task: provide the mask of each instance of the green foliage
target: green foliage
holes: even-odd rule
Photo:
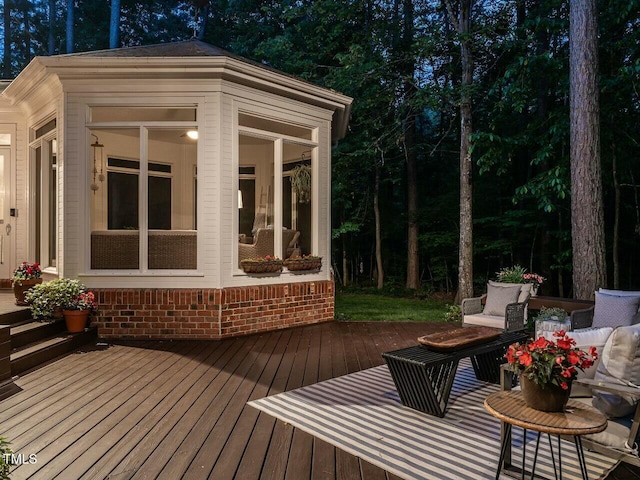
[[[11,479],[9,475],[12,464],[10,460],[10,456],[13,452],[10,447],[10,443],[4,437],[0,437],[0,480],[7,480]]]
[[[542,307],[539,312],[535,319],[536,320],[550,319],[553,320],[563,320],[567,317],[567,313],[564,309],[557,307],[549,307],[551,308]]]
[[[497,272],[497,281],[505,283],[524,283],[523,275],[526,273],[526,269],[517,264],[512,267],[506,267]]]
[[[448,305],[446,311],[444,315],[444,321],[449,322],[462,322],[462,313],[461,306],[453,304],[454,305]]]
[[[57,279],[37,285],[32,288],[25,294],[25,298],[30,306],[32,315],[34,319],[51,319],[57,309],[64,309],[71,304],[73,299],[86,291],[86,287],[77,280],[63,278]]]

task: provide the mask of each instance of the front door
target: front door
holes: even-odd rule
[[[12,263],[13,253],[11,240],[13,236],[13,219],[10,215],[11,197],[11,148],[7,146],[0,146],[0,279],[7,279],[11,277],[13,267]]]

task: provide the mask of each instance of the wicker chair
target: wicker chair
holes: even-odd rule
[[[238,243],[238,266],[242,260],[268,256],[266,255],[274,256],[274,230],[271,228],[258,228],[253,238],[253,243],[250,244]],[[286,260],[292,251],[299,236],[299,231],[287,229],[282,231],[282,251],[281,258]]]

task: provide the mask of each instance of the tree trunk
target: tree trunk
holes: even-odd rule
[[[597,34],[597,0],[570,0],[570,117],[571,199],[573,262],[573,280],[574,298],[591,299],[598,287],[606,286],[606,273],[602,187],[600,157],[598,67]]]
[[[66,29],[66,53],[73,53],[74,51],[74,0],[67,0],[66,4],[67,6]]]
[[[420,287],[419,268],[419,238],[418,215],[418,189],[417,166],[417,156],[415,146],[415,119],[411,110],[410,117],[406,119],[407,125],[405,131],[405,140],[407,183],[407,215],[408,219],[407,230],[407,271],[406,288],[411,289],[417,289]]]
[[[24,2],[22,5],[22,9],[23,23],[25,31],[25,39],[24,44],[25,52],[24,56],[25,60],[25,64],[29,63],[32,57],[31,39],[32,39],[31,31],[30,26],[30,6],[31,6],[29,2]]]
[[[208,2],[203,8],[201,25],[198,34],[198,39],[200,40],[204,40],[207,26],[210,8]]]
[[[373,204],[375,221],[375,252],[377,275],[377,289],[383,289],[384,273],[382,261],[381,234],[381,223],[379,205],[379,196],[380,174],[380,167],[376,163],[375,170],[375,180]]]
[[[12,0],[5,0],[4,4],[3,13],[4,40],[3,47],[4,48],[3,55],[3,78],[8,79],[12,78],[11,57],[11,16]]]
[[[620,276],[619,267],[619,239],[621,194],[617,171],[617,163],[615,147],[615,142],[612,146],[612,170],[614,189],[615,194],[614,213],[613,245],[612,249],[613,251],[613,289],[619,289],[619,280]]]
[[[471,144],[472,124],[472,102],[470,90],[473,80],[473,58],[471,50],[470,28],[472,0],[460,0],[459,4],[458,15],[456,16],[451,0],[444,0],[450,19],[458,34],[461,52],[461,65],[462,71],[460,105],[461,135],[460,144],[460,187],[459,244],[458,289],[456,301],[473,296],[473,257],[472,172]]]
[[[349,285],[349,270],[348,266],[347,247],[346,236],[344,233],[342,236],[342,270],[343,286],[345,287]]]
[[[55,54],[55,38],[54,31],[56,23],[56,4],[55,0],[49,0],[48,3],[49,23],[48,34],[48,55],[51,56]]]
[[[120,4],[120,0],[111,0],[110,30],[109,44],[109,48],[112,49],[118,48],[120,43],[120,15],[121,11]]]

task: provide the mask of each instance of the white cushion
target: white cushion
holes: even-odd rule
[[[617,449],[623,451],[629,451],[625,444],[628,440],[630,432],[630,428],[623,424],[615,421],[609,421],[606,429],[603,431],[596,434],[586,435],[585,438],[605,446]],[[578,398],[577,400],[583,403],[587,404],[591,403],[590,399],[584,398]],[[575,384],[574,386],[571,388],[575,388]]]
[[[580,329],[566,333],[577,342],[575,346],[587,352],[588,352],[591,346],[596,347],[596,351],[599,357],[590,368],[583,371],[578,369],[577,379],[583,378],[590,379],[594,378],[601,359],[602,352],[607,340],[613,331],[612,327],[605,327],[603,328],[592,328]],[[592,392],[590,388],[573,384],[571,392],[571,397],[587,397],[591,398]],[[544,332],[544,337],[555,342],[556,338],[552,336],[553,332]]]
[[[611,295],[599,292],[595,292],[595,303],[593,323],[592,327],[602,327],[609,326],[614,327],[631,325],[633,317],[638,311],[638,306],[640,303],[640,297]]]
[[[489,280],[487,284],[494,286],[506,287],[511,286],[518,286],[521,288],[521,292],[518,298],[518,303],[522,303],[527,301],[530,296],[534,294],[534,287],[533,283],[518,284],[514,283],[506,283]]]
[[[511,286],[499,286],[488,284],[487,287],[487,295],[483,314],[490,315],[500,316],[504,317],[506,313],[506,306],[512,303],[516,303],[521,291],[521,285]]]
[[[594,377],[595,381],[622,385],[626,385],[630,382],[636,385],[640,384],[640,324],[616,328],[609,337],[602,351],[601,360]],[[631,397],[625,397],[595,390],[593,398],[593,405],[606,415],[615,418],[624,416],[633,412],[638,399]]]
[[[463,319],[463,324],[475,325],[489,327],[503,330],[505,327],[505,316],[496,316],[480,314],[476,314],[474,315],[465,315]]]

